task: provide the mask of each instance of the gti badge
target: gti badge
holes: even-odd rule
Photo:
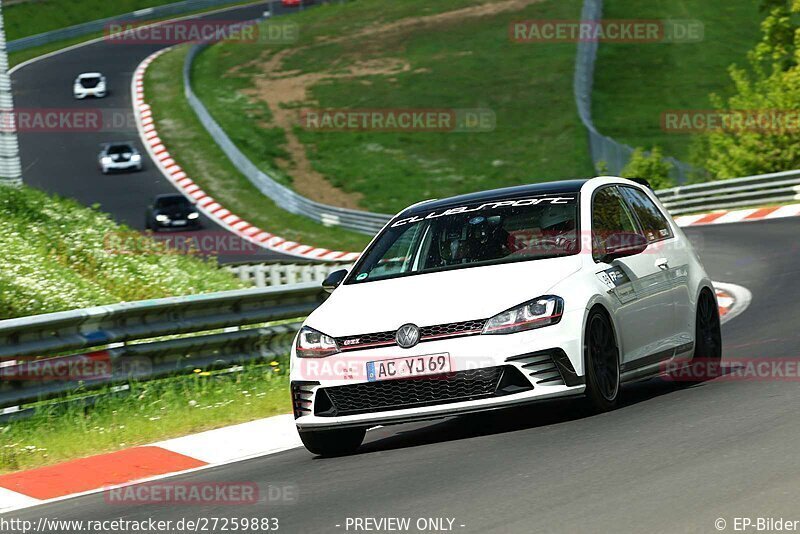
[[[410,348],[414,346],[419,342],[420,334],[419,328],[413,324],[407,324],[400,327],[397,332],[395,338],[398,345],[403,348]]]

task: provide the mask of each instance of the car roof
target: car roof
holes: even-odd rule
[[[552,195],[569,194],[576,194],[589,179],[574,179],[516,186],[466,194],[447,198],[423,202],[413,205],[402,212],[403,215],[416,214],[453,206],[466,205],[502,199],[508,199],[528,196],[554,194]]]
[[[162,194],[158,195],[153,199],[156,201],[160,200],[164,200],[178,198],[188,200],[185,196],[179,193],[171,193],[169,194]]]
[[[98,72],[89,72],[85,73],[78,74],[78,78],[100,77],[102,76],[102,74]]]

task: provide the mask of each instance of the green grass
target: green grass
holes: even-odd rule
[[[124,14],[146,8],[173,3],[178,0],[34,0],[25,2],[13,4],[3,7],[3,15],[6,34],[9,41],[74,25]]]
[[[0,473],[33,468],[81,457],[135,446],[291,411],[286,362],[273,361],[271,365],[251,365],[236,373],[202,373],[150,382],[133,384],[129,395],[104,398],[91,409],[74,406],[63,410],[51,405],[40,409],[32,418],[0,425]]]
[[[704,40],[698,43],[672,44],[629,44],[601,43],[595,73],[593,111],[595,123],[602,133],[635,147],[661,146],[666,154],[687,162],[691,160],[692,135],[664,132],[661,127],[661,114],[667,110],[712,109],[708,96],[712,91],[725,96],[733,89],[726,69],[733,63],[745,65],[747,53],[759,40],[759,24],[763,16],[758,9],[759,2],[751,0],[653,0],[649,2],[634,0],[607,0],[604,5],[604,17],[610,19],[697,19],[705,24]]]
[[[589,175],[593,173],[585,134],[576,115],[572,94],[575,45],[570,43],[518,44],[508,40],[509,22],[527,19],[574,19],[580,15],[581,0],[546,0],[515,11],[451,19],[424,25],[409,25],[387,34],[357,36],[359,29],[467,6],[498,3],[490,0],[462,0],[450,2],[360,0],[351,4],[312,9],[291,18],[300,25],[300,39],[282,67],[293,74],[342,72],[366,60],[385,63],[396,60],[409,66],[402,72],[317,80],[308,86],[309,101],[296,105],[308,108],[482,108],[494,111],[498,123],[491,133],[371,132],[311,132],[295,126],[288,132],[297,135],[313,168],[338,188],[359,198],[361,208],[390,214],[421,199],[513,185]],[[213,46],[199,57],[194,70],[194,88],[214,116],[255,164],[293,185],[295,165],[285,164],[287,131],[272,122],[274,109],[251,93],[272,55],[287,46],[268,48],[232,42]]]
[[[230,162],[202,126],[186,101],[181,80],[181,70],[188,46],[180,46],[158,58],[148,69],[145,82],[145,93],[147,101],[151,106],[159,135],[175,160],[181,165],[190,177],[221,204],[234,213],[263,229],[286,239],[312,245],[347,251],[361,251],[369,240],[368,236],[325,227],[304,217],[293,215],[280,208],[258,191]]]
[[[154,0],[150,1],[128,0],[124,2],[101,2],[105,9],[114,11],[109,15],[96,15],[91,8],[98,3],[94,0],[73,0],[68,4],[71,8],[70,17],[66,17],[66,12],[62,19],[67,26],[125,13],[153,5],[173,3],[178,0]],[[96,32],[81,36],[9,53],[9,65],[12,67],[31,59],[64,48],[104,36],[105,32]],[[7,25],[10,16],[18,27],[19,35],[13,37],[7,36],[8,40],[53,30],[65,26],[52,26],[52,19],[42,20],[36,17],[28,17],[24,12],[15,12],[14,8],[21,8],[30,4],[16,4],[3,9],[4,19]],[[189,12],[183,14],[151,19],[146,17],[146,22],[153,22],[207,12],[220,9],[220,5],[208,8]],[[52,3],[62,6],[66,3],[50,1],[44,2],[33,0],[29,3],[38,6],[45,4],[47,9],[52,9]],[[226,5],[222,8],[233,7],[253,3],[255,0],[245,0]],[[121,11],[116,10],[118,5],[138,6],[143,6]],[[43,22],[48,29],[38,30]],[[77,18],[78,13],[83,17],[89,18]],[[77,20],[77,22],[66,22],[70,20]],[[11,16],[7,13],[12,10]]]
[[[0,187],[0,306],[0,319],[129,301],[245,288],[244,284],[212,262],[180,254],[159,252],[157,245],[126,248],[121,255],[115,245],[117,237],[134,231],[113,222],[106,214],[31,188]],[[129,396],[104,396],[92,407],[57,405],[46,401],[33,405],[38,409],[31,418],[0,424],[0,473],[25,469],[269,416],[290,411],[287,357],[283,356],[268,364],[246,365],[239,373],[205,372],[132,385]],[[77,391],[68,397],[73,400],[95,392]],[[135,234],[140,245],[148,240]]]
[[[34,189],[0,187],[0,281],[0,319],[136,300],[201,293],[245,287],[229,273],[218,268],[215,263],[184,255],[142,251],[121,255],[112,244],[114,236],[133,231],[113,222],[106,214],[80,205],[73,201],[54,197]]]

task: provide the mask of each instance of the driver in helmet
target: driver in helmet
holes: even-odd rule
[[[576,228],[575,211],[574,206],[570,205],[549,205],[540,218],[539,224],[542,234],[541,239],[542,243],[568,252],[574,250],[576,237],[575,232]]]
[[[463,263],[465,252],[464,241],[466,232],[464,227],[460,221],[449,224],[443,228],[439,236],[439,254],[442,266],[446,266]]]
[[[471,262],[478,262],[505,257],[510,253],[509,244],[509,234],[503,227],[503,221],[501,216],[495,215],[489,217],[477,216],[470,219],[467,224],[468,236],[468,255]]]

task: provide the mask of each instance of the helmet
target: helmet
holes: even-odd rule
[[[490,217],[478,216],[471,218],[468,222],[468,254],[470,261],[482,261],[501,257],[509,253],[506,249],[509,236],[503,227],[503,218],[499,215],[488,216]]]
[[[469,237],[474,241],[484,243],[488,241],[497,231],[499,229],[501,220],[499,216],[486,217],[482,216],[477,216],[472,218],[468,222],[468,229]]]

